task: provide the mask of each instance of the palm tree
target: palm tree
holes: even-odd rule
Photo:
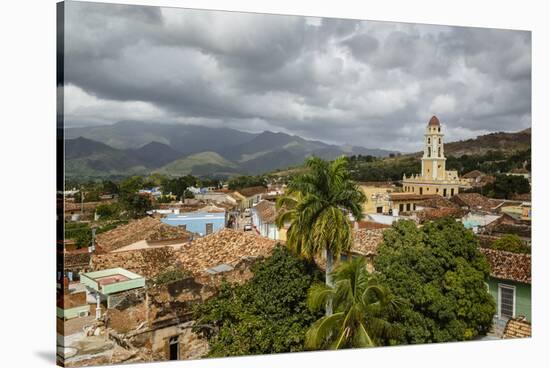
[[[330,163],[317,157],[311,157],[306,160],[306,173],[297,176],[290,181],[286,195],[277,200],[277,206],[280,211],[276,221],[278,228],[290,223],[287,233],[287,246],[296,253],[309,259],[324,252],[326,256],[326,285],[332,285],[332,276],[334,256],[339,257],[341,253],[349,251],[352,245],[352,228],[349,213],[357,220],[362,219],[362,205],[367,199],[356,183],[351,180],[347,166],[347,159],[343,155]]]
[[[322,284],[315,284],[310,288],[307,301],[308,307],[313,311],[318,310],[331,301],[334,308],[334,313],[323,317],[314,323],[306,333],[305,345],[307,349],[320,349],[324,348],[335,349],[379,346],[388,339],[397,338],[401,331],[387,320],[396,317],[402,307],[402,302],[395,298],[383,287],[377,284],[370,276],[365,266],[364,257],[359,257],[351,261],[342,263],[336,270],[334,277],[335,282],[333,287]]]

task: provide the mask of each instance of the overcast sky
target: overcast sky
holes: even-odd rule
[[[66,2],[65,79],[65,123],[67,127],[111,124],[125,120],[224,126],[246,131],[279,131],[328,142],[407,151],[418,151],[422,144],[424,128],[431,116],[436,114],[443,124],[447,142],[496,131],[518,131],[531,125],[531,36],[530,32],[366,21],[345,20],[106,4]]]

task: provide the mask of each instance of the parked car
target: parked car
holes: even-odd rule
[[[252,224],[245,224],[244,227],[244,231],[252,231],[253,227],[252,229]]]

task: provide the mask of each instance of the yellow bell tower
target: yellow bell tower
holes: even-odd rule
[[[441,125],[437,117],[433,116],[430,120],[426,128],[425,137],[425,144],[424,153],[422,159],[422,177],[427,180],[445,180],[445,164],[446,158],[444,157],[443,144],[443,135],[441,132]]]

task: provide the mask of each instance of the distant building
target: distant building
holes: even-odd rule
[[[275,240],[280,240],[280,234],[281,232],[278,228],[275,222],[277,214],[275,203],[266,200],[262,200],[252,208],[252,221],[253,225],[259,234],[270,239]]]
[[[173,226],[180,227],[189,232],[197,234],[201,236],[208,235],[217,232],[225,227],[226,215],[224,210],[221,212],[188,212],[177,214],[169,214],[160,220],[165,224]]]
[[[387,182],[359,182],[358,184],[360,188],[366,196],[366,200],[363,204],[363,213],[366,214],[378,213],[380,214],[389,212],[390,206],[390,193],[394,192],[396,188],[394,184]]]
[[[259,203],[262,198],[268,194],[267,188],[261,186],[251,187],[243,188],[238,190],[233,193],[236,199],[237,199],[238,207],[243,210],[247,208],[250,208],[256,204]]]
[[[441,125],[437,117],[433,116],[430,120],[426,128],[424,153],[421,161],[422,165],[421,173],[409,177],[403,176],[403,191],[420,195],[429,194],[434,194],[449,198],[458,193],[460,187],[469,187],[467,182],[459,179],[457,171],[447,171],[445,166],[446,164],[446,159],[444,155],[443,134],[441,131]]]

